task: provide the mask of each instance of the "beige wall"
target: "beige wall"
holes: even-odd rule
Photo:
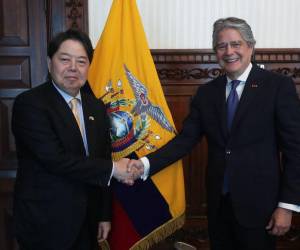
[[[256,48],[300,48],[300,0],[137,0],[137,2],[143,22],[150,48],[155,49],[161,48],[165,49],[169,49],[173,48],[180,49],[186,48],[193,49],[211,48],[211,35],[213,22],[220,17],[235,16],[246,19],[253,29],[254,35],[257,41]],[[90,35],[94,45],[99,38],[109,11],[112,0],[89,0],[89,25]]]

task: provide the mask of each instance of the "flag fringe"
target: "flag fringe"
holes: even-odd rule
[[[152,246],[157,243],[169,236],[184,225],[185,221],[185,214],[183,214],[178,217],[171,220],[157,228],[145,237],[134,244],[129,250],[147,250]],[[100,243],[100,248],[98,249],[105,250],[110,250],[109,244],[106,240]]]
[[[109,244],[107,240],[102,241],[99,245],[99,249],[102,250],[110,250]]]
[[[183,214],[178,217],[174,218],[166,223],[157,228],[145,237],[140,240],[133,245],[129,250],[146,250],[148,249],[155,244],[169,236],[184,225],[185,221],[185,214]]]

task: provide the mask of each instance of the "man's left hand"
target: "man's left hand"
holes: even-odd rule
[[[99,245],[102,241],[106,240],[111,229],[111,222],[107,221],[103,222],[99,222],[98,227],[98,232],[97,239]]]
[[[291,226],[292,216],[292,211],[287,209],[278,207],[274,212],[266,228],[266,230],[268,230],[270,234],[278,236],[284,235],[287,231],[288,232]]]

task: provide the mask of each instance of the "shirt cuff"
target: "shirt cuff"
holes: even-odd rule
[[[149,176],[150,166],[150,165],[149,161],[147,157],[143,157],[139,159],[142,161],[142,162],[144,166],[144,172],[142,176],[141,177],[141,178],[143,181],[147,180],[148,176]]]
[[[279,202],[278,207],[284,208],[290,210],[291,210],[295,212],[300,212],[300,206],[299,206],[292,204],[287,203]]]

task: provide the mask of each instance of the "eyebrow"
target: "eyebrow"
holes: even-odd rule
[[[222,44],[227,44],[238,43],[242,43],[242,40],[232,40],[234,41],[222,42],[217,43],[217,45]]]
[[[88,58],[87,56],[79,56],[77,57],[68,53],[64,52],[60,52],[59,54],[61,55],[73,57],[85,59],[89,59]]]

